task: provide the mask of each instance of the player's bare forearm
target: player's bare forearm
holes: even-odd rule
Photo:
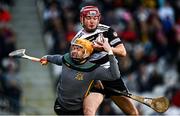
[[[123,44],[120,44],[115,47],[112,47],[112,50],[115,55],[121,57],[125,57],[127,53],[125,48]]]

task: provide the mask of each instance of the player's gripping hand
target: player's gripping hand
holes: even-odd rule
[[[47,65],[48,64],[47,57],[48,56],[43,56],[40,60],[41,65]]]
[[[103,47],[103,42],[104,44],[105,39],[108,39],[104,37],[102,33],[100,33],[98,37],[97,36],[96,40],[93,41],[93,48],[97,51],[105,51]]]

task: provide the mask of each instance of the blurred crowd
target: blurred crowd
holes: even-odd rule
[[[44,40],[49,54],[63,54],[68,52],[70,43],[71,40],[74,36],[81,28],[79,20],[79,12],[82,6],[87,5],[85,4],[98,6],[101,12],[101,23],[111,26],[118,34],[125,46],[128,54],[125,58],[118,58],[119,62],[119,66],[123,77],[122,77],[130,92],[135,94],[149,97],[166,96],[170,101],[170,108],[163,114],[180,114],[180,46],[180,0],[42,0],[44,4],[43,17],[43,30]],[[0,0],[0,115],[4,111],[16,114],[20,114],[21,105],[20,101],[22,93],[22,89],[19,83],[18,74],[20,68],[19,63],[16,59],[9,58],[8,55],[11,51],[16,50],[16,35],[11,26],[12,15],[11,10],[15,4],[13,0]],[[102,104],[97,114],[123,114],[112,102],[111,100],[107,99]],[[142,104],[134,102],[138,108],[141,114],[158,114]],[[61,71],[60,67],[53,66],[53,74],[58,77]]]
[[[0,114],[3,114],[8,112],[8,114],[19,114],[20,112],[20,101],[22,90],[19,83],[18,75],[19,65],[18,61],[15,60],[8,57],[8,54],[13,51],[16,50],[16,35],[14,31],[11,26],[12,15],[11,14],[11,8],[15,5],[13,1],[14,0],[0,0]]]
[[[62,54],[68,52],[69,48],[70,41],[81,27],[79,20],[79,12],[82,6],[87,5],[85,4],[98,6],[101,12],[101,23],[111,26],[118,34],[125,46],[128,54],[125,58],[119,58],[119,66],[121,70],[123,77],[122,77],[128,88],[130,92],[140,95],[143,95],[149,97],[166,96],[170,101],[170,107],[168,111],[163,114],[180,114],[180,87],[178,83],[180,82],[180,13],[179,15],[180,7],[180,0],[43,0],[45,6],[43,11],[44,37],[46,46],[49,54]],[[100,108],[98,114],[123,114],[108,100],[106,100]],[[156,114],[156,112],[151,111],[150,108],[148,109],[143,105],[135,102],[141,114]],[[54,66],[54,75],[58,76],[61,70]]]

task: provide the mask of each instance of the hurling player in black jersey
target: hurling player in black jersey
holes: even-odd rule
[[[95,6],[86,6],[81,9],[80,14],[80,21],[83,27],[76,35],[73,39],[72,42],[76,40],[78,38],[85,38],[89,40],[94,42],[94,47],[95,51],[90,60],[93,62],[101,64],[107,67],[109,66],[108,62],[107,55],[104,51],[102,44],[104,39],[108,39],[108,41],[112,48],[113,53],[117,56],[120,57],[125,57],[126,55],[126,50],[121,40],[118,36],[116,32],[110,27],[106,25],[100,24],[99,23],[101,15],[100,14],[99,9]],[[101,81],[101,89],[93,88],[92,89],[90,93],[84,100],[83,108],[84,110],[84,114],[87,115],[95,115],[96,112],[99,106],[102,102],[104,98],[104,96],[109,97],[113,100],[113,101],[125,114],[132,115],[139,115],[138,111],[130,99],[124,96],[120,95],[119,95],[106,88],[111,88],[119,90],[128,92],[128,91],[121,78],[114,81]]]

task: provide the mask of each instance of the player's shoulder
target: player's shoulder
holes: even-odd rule
[[[100,28],[110,28],[110,26],[103,24],[99,24],[98,27],[98,28],[102,27]]]
[[[102,30],[109,30],[110,28],[111,27],[103,24],[99,24],[97,27],[97,29]]]
[[[103,24],[99,24],[97,28],[97,29],[107,31],[111,33],[115,32],[115,30],[110,26]]]

